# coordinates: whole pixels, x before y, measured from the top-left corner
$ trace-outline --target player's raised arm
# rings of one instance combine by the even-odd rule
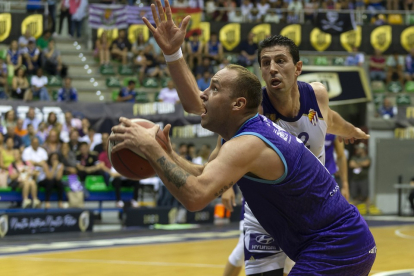
[[[168,0],[165,0],[165,13],[160,0],[156,0],[157,9],[154,4],[150,4],[156,27],[154,28],[147,18],[143,17],[143,20],[152,33],[157,43],[163,52],[169,69],[170,74],[175,84],[181,102],[185,110],[190,113],[201,115],[204,111],[200,97],[200,91],[193,75],[182,55],[181,46],[185,40],[186,30],[190,20],[190,16],[186,16],[181,23],[180,27],[177,26],[172,19],[172,13]]]

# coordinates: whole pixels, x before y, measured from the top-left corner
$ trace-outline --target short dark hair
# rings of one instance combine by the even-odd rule
[[[188,148],[193,147],[195,147],[194,143],[188,143],[187,146]]]
[[[247,69],[239,65],[230,64],[225,67],[226,69],[231,70],[235,70],[238,75],[234,83],[233,88],[232,97],[242,97],[246,98],[247,102],[246,109],[257,109],[261,105],[262,99],[262,93],[261,84],[257,76],[252,73]]]
[[[132,84],[133,84],[137,83],[133,80],[129,80],[128,82],[128,86]]]
[[[80,142],[78,146],[80,147],[78,148],[80,148],[85,145],[88,146],[88,143],[84,141],[82,142]]]
[[[259,66],[261,66],[261,53],[263,49],[277,45],[280,46],[284,46],[288,48],[293,60],[294,65],[295,64],[300,60],[299,51],[298,47],[297,46],[292,40],[287,37],[278,34],[265,39],[261,42],[260,43],[258,49],[258,58]]]

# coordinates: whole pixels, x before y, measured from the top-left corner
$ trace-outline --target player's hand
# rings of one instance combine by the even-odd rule
[[[223,193],[221,199],[222,199],[222,203],[225,207],[225,208],[231,212],[233,212],[233,206],[236,206],[235,198],[235,194],[233,188],[231,188],[229,189]]]
[[[159,125],[155,125],[151,128],[145,128],[137,124],[133,123],[128,119],[124,117],[119,118],[120,124],[111,128],[114,134],[110,135],[109,139],[116,142],[116,145],[112,148],[113,152],[119,151],[119,150],[127,148],[140,155],[142,155],[140,148],[148,147],[154,144],[158,144],[155,139],[157,133],[159,129]]]
[[[346,183],[342,183],[341,193],[345,198],[349,203],[349,187]]]
[[[142,18],[144,22],[153,34],[154,38],[164,54],[169,55],[173,54],[178,51],[184,41],[187,27],[190,21],[190,16],[186,16],[183,20],[180,28],[175,24],[172,19],[172,13],[169,2],[168,0],[165,0],[165,14],[160,0],[156,0],[157,9],[154,4],[151,4],[151,9],[156,27],[155,29],[145,16]]]
[[[167,145],[167,149],[164,151],[168,152],[166,153],[171,156],[173,152],[171,143],[170,139],[169,134],[171,127],[171,126],[172,125],[168,124],[164,127],[163,131],[164,135],[166,138],[167,142],[166,147]]]
[[[369,139],[370,136],[368,135],[363,131],[359,128],[354,127],[353,131],[348,134],[350,135],[344,136],[338,136],[338,139],[341,143],[342,141],[346,144],[350,144],[349,143],[353,144],[355,140],[364,139],[364,140]]]

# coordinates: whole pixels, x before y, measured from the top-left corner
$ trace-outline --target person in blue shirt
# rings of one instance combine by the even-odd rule
[[[209,71],[205,71],[203,74],[203,77],[198,79],[197,82],[197,84],[200,90],[203,91],[209,87],[211,79],[211,75]]]
[[[22,65],[22,58],[21,53],[18,48],[18,44],[16,40],[13,40],[10,45],[10,47],[7,52],[7,56],[6,57],[8,66],[9,65],[13,65],[15,69]]]
[[[63,87],[59,89],[58,94],[57,101],[60,102],[77,102],[78,98],[77,91],[76,89],[72,87],[71,82],[72,81],[70,77],[66,77],[64,81],[64,85]]]
[[[135,102],[135,98],[137,94],[137,93],[135,90],[135,85],[136,85],[135,81],[131,80],[130,80],[127,87],[123,87],[120,91],[118,95],[117,102]]]
[[[22,137],[22,140],[25,147],[29,147],[33,138],[37,138],[39,142],[40,147],[43,143],[44,142],[42,138],[36,134],[36,131],[33,125],[29,123],[27,126],[28,134]]]

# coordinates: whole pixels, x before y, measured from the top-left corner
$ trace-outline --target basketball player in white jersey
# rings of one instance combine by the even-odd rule
[[[262,76],[266,83],[263,93],[262,113],[270,119],[287,130],[287,131],[301,139],[304,143],[320,161],[324,164],[324,142],[327,129],[331,133],[336,134],[347,142],[352,142],[356,139],[367,139],[368,137],[364,132],[347,122],[338,114],[330,109],[328,105],[329,101],[328,94],[325,87],[320,83],[313,83],[309,84],[296,81],[302,70],[302,63],[299,59],[299,53],[296,45],[290,40],[282,36],[275,36],[262,43],[259,49],[259,63],[261,67]],[[168,0],[165,1],[165,14],[160,0],[155,0],[158,7],[158,14],[154,5],[151,6],[156,28],[152,26],[146,18],[142,18],[150,30],[165,56],[171,76],[175,83],[182,105],[188,113],[201,114],[205,111],[200,98],[200,93],[195,79],[182,56],[180,47],[185,38],[186,30],[191,16],[184,17],[180,28],[175,25],[171,18],[171,11]],[[286,256],[279,247],[260,225],[246,204],[244,226],[245,238],[238,245],[232,255],[237,255],[239,262],[234,264],[230,258],[225,270],[224,275],[237,275],[242,267],[243,248],[246,252],[245,261],[247,275],[282,275]]]

